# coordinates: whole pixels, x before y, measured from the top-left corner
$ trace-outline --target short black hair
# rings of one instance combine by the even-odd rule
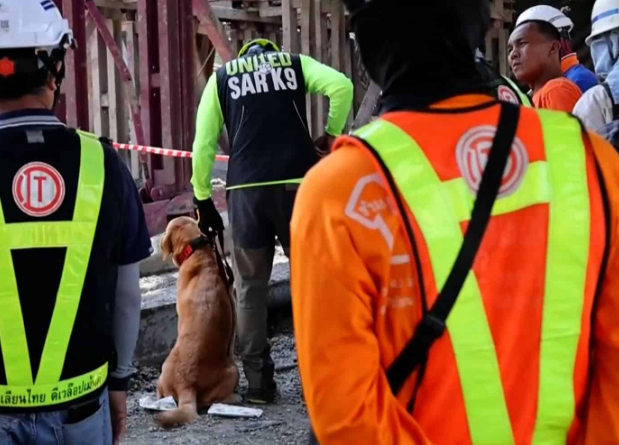
[[[560,32],[555,26],[548,22],[539,20],[532,20],[524,22],[519,26],[526,24],[531,23],[536,25],[538,30],[542,35],[551,40],[561,41],[562,37]]]
[[[14,64],[14,73],[7,75],[0,75],[0,101],[18,99],[27,95],[37,94],[42,90],[49,78],[49,71],[44,67],[42,67],[37,56],[32,49],[11,49],[0,51],[0,62],[7,61]]]

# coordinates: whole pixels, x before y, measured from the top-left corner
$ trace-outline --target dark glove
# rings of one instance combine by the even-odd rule
[[[198,214],[198,222],[200,230],[205,234],[208,234],[212,231],[223,235],[224,227],[223,220],[216,208],[212,199],[212,198],[200,201],[194,198],[194,202],[197,206]]]
[[[324,157],[330,153],[333,145],[336,139],[336,137],[326,133],[314,141],[315,147],[318,154],[321,158]]]

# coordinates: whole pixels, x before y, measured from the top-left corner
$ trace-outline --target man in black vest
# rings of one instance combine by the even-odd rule
[[[133,179],[108,140],[68,128],[53,115],[53,110],[65,72],[64,53],[74,46],[72,31],[51,0],[4,0],[2,6],[0,45],[0,238],[0,444],[5,445],[99,444],[106,445],[119,444],[126,427],[126,393],[132,369],[131,362],[139,330],[140,312],[139,261],[151,255],[151,246],[139,197]]]
[[[223,222],[211,199],[211,176],[219,137],[225,123],[229,136],[231,149],[227,180],[228,211],[234,246],[233,255],[236,279],[238,339],[249,389],[245,399],[255,403],[273,402],[276,392],[274,369],[267,334],[267,288],[272,268],[276,236],[288,256],[290,242],[289,223],[297,187],[308,170],[329,151],[333,139],[343,131],[352,104],[353,86],[349,79],[341,73],[306,56],[283,52],[271,41],[259,39],[250,42],[241,49],[238,58],[227,63],[211,77],[204,92],[198,111],[196,135],[193,148],[193,185],[202,231],[223,230]],[[309,132],[306,114],[306,93],[319,93],[330,97],[330,111],[325,133],[314,143]]]

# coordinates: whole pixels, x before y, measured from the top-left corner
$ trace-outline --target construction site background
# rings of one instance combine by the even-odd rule
[[[243,43],[252,38],[267,37],[287,51],[306,54],[343,72],[353,80],[355,88],[354,106],[346,130],[360,126],[370,119],[380,92],[370,81],[362,65],[341,0],[253,0],[231,1],[185,0],[54,0],[74,31],[79,47],[68,55],[67,74],[57,115],[71,126],[106,136],[117,142],[191,152],[197,107],[208,77],[223,63],[235,57]],[[279,364],[275,374],[281,389],[278,404],[266,407],[262,419],[228,421],[205,415],[181,432],[157,429],[150,414],[139,407],[139,398],[154,392],[161,364],[173,346],[177,334],[176,295],[177,270],[158,253],[142,264],[142,318],[136,358],[137,372],[131,391],[127,444],[161,445],[215,443],[220,444],[306,444],[309,426],[296,367],[296,353],[289,310],[284,303],[290,300],[288,261],[280,250],[276,258],[269,293],[275,360]],[[183,158],[123,149],[121,154],[138,183],[154,247],[159,245],[158,237],[171,218],[192,213],[191,160]],[[518,13],[537,4],[548,4],[564,10],[575,22],[574,45],[582,62],[591,64],[584,38],[590,33],[590,15],[594,0],[518,1],[493,0],[493,11],[497,15],[485,45],[486,57],[502,75],[510,75],[507,63],[507,41]],[[313,137],[321,136],[328,114],[328,99],[314,95],[307,102],[307,117]],[[216,162],[214,176],[214,200],[225,221],[227,213],[225,194],[226,161]],[[221,154],[228,151],[227,138],[223,137],[220,144]],[[411,53],[414,58],[415,42],[411,42]]]
[[[355,99],[347,129],[368,122],[380,91],[371,83],[362,65],[344,8],[339,0],[254,0],[232,1],[184,0],[54,0],[73,28],[79,47],[67,57],[68,71],[58,112],[59,117],[72,126],[108,137],[117,142],[190,151],[193,139],[197,106],[207,79],[222,63],[235,57],[242,44],[252,38],[265,37],[276,42],[287,51],[306,54],[343,72],[354,81]],[[161,233],[170,218],[191,212],[191,162],[187,159],[123,150],[123,156],[140,188],[151,236]],[[509,75],[507,63],[507,41],[517,14],[531,5],[545,3],[564,9],[575,21],[574,41],[582,60],[586,62],[590,59],[583,39],[589,32],[589,19],[594,0],[519,1],[493,0],[493,10],[500,20],[495,20],[486,42],[486,57],[502,74]],[[311,96],[307,102],[307,115],[313,137],[320,135],[328,114],[328,100],[321,96]],[[226,212],[224,187],[218,187],[214,196],[219,211]],[[216,167],[216,177],[225,179],[225,162]],[[227,152],[227,138],[222,136],[221,151]]]

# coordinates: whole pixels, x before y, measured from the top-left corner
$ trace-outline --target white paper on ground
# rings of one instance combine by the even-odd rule
[[[172,396],[157,400],[155,395],[148,395],[140,399],[139,403],[142,408],[150,410],[163,411],[168,411],[177,409],[177,404]]]
[[[236,406],[229,405],[223,404],[214,404],[209,408],[208,414],[213,415],[229,417],[252,418],[259,418],[263,415],[263,410],[259,409]]]

